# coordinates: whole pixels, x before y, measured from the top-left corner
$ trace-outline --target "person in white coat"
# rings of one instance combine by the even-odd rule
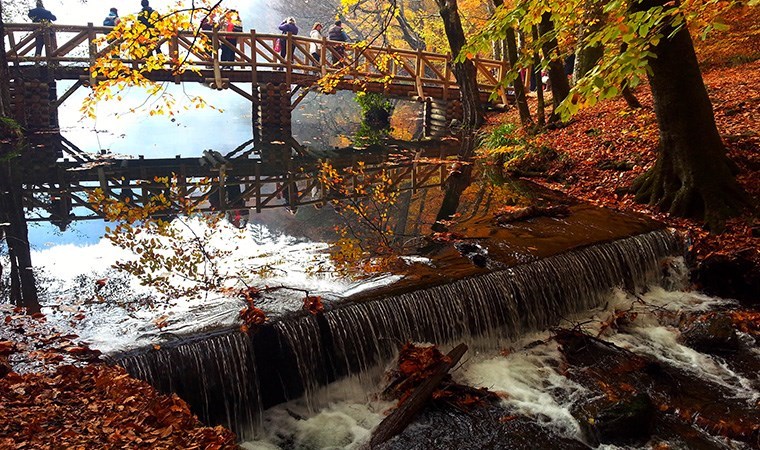
[[[321,40],[322,38],[321,31],[323,27],[321,23],[316,22],[310,32],[309,37],[315,40]],[[319,43],[313,42],[310,45],[310,52],[314,59],[319,63],[320,62],[321,52],[320,54],[321,47]]]

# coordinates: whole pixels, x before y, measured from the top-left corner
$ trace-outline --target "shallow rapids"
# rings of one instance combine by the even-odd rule
[[[484,421],[483,414],[510,419],[517,417],[533,422],[526,428],[514,427],[534,433],[534,441],[516,435],[492,448],[582,448],[589,444],[572,409],[595,394],[563,374],[565,363],[551,332],[547,331],[530,334],[487,350],[468,352],[461,365],[452,372],[455,381],[475,387],[484,387],[501,394],[500,410],[468,414],[426,411],[398,437],[381,448],[480,448],[484,442],[496,442],[503,437],[470,421]],[[568,328],[578,326],[590,334],[695,377],[707,386],[719,386],[729,392],[724,402],[756,409],[760,398],[760,382],[758,375],[735,370],[725,358],[698,352],[682,344],[674,318],[734,307],[733,302],[682,290],[669,291],[659,286],[652,286],[644,294],[632,294],[617,288],[610,293],[604,306],[565,318],[561,326]],[[382,370],[375,370],[359,379],[354,377],[315,391],[312,396],[283,404],[265,411],[259,438],[242,444],[245,449],[293,448],[298,449],[359,448],[368,441],[373,428],[381,421],[392,405],[377,400],[375,395],[383,389]],[[745,443],[714,436],[694,424],[691,431],[699,436],[699,442],[712,448],[751,448]],[[669,445],[673,448],[690,448],[689,442],[677,439],[667,441],[654,436],[647,444],[627,448],[652,448],[657,445]],[[612,318],[623,310],[636,319],[622,327],[608,326]],[[675,286],[682,285],[686,277],[682,261],[676,264],[682,270],[668,281]],[[756,366],[760,361],[757,349],[749,345]],[[745,345],[753,343],[753,337],[739,333]],[[611,445],[602,445],[597,448],[624,448]],[[547,442],[555,442],[556,446],[544,447]],[[485,348],[484,342],[475,347]]]

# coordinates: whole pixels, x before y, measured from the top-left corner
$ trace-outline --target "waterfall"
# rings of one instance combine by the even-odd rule
[[[162,392],[175,393],[190,404],[194,413],[205,423],[221,423],[236,431],[240,439],[253,438],[251,432],[261,414],[260,400],[251,342],[247,335],[241,332],[232,331],[222,334],[175,345],[167,344],[152,351],[126,356],[115,361],[121,365],[133,376],[146,381]]]
[[[672,231],[658,230],[636,236],[586,247],[506,269],[429,288],[388,297],[339,303],[319,316],[305,315],[284,318],[264,327],[249,337],[237,330],[151,351],[115,358],[132,374],[167,392],[175,392],[190,403],[194,411],[209,424],[223,423],[244,438],[252,435],[262,408],[305,395],[308,405],[312,406],[311,396],[319,386],[348,375],[359,374],[390,360],[400,344],[409,341],[427,341],[442,345],[463,341],[476,345],[496,347],[501,339],[512,339],[530,331],[543,329],[556,324],[567,315],[597,306],[614,286],[637,292],[663,281],[661,258],[682,253],[682,242]]]

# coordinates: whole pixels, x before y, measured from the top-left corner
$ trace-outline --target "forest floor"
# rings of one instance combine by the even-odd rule
[[[629,109],[622,97],[602,102],[577,114],[568,126],[524,138],[533,144],[533,148],[548,147],[560,153],[534,181],[593,203],[620,210],[633,211],[651,216],[689,235],[693,243],[693,252],[698,262],[714,254],[739,255],[760,267],[760,222],[755,214],[748,210],[741,216],[728,220],[724,233],[718,234],[706,232],[700,221],[671,216],[653,207],[635,202],[634,197],[628,190],[632,182],[654,164],[659,137],[650,89],[642,84],[634,92],[643,107],[637,110]],[[735,8],[722,19],[730,29],[715,33],[705,41],[694,39],[705,83],[714,108],[716,122],[731,159],[738,167],[738,180],[757,209],[760,198],[760,86],[760,8]],[[486,131],[506,122],[519,124],[518,112],[514,108],[506,112],[489,116]],[[529,96],[531,112],[535,114],[536,98]]]

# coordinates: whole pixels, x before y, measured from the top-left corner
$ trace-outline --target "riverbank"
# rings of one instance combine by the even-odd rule
[[[699,286],[715,295],[737,298],[754,303],[760,290],[760,224],[755,214],[749,211],[728,221],[724,233],[718,234],[706,232],[698,220],[671,216],[648,205],[637,203],[628,189],[633,181],[654,163],[658,141],[658,130],[649,86],[640,86],[634,91],[643,108],[635,110],[628,108],[623,97],[599,103],[592,108],[579,112],[566,127],[524,137],[535,148],[548,147],[557,154],[540,173],[529,173],[531,180],[591,203],[619,210],[632,211],[648,215],[686,233],[692,241],[692,252],[699,271],[707,266],[716,267],[722,275],[722,286],[712,286],[711,281],[703,276]],[[706,86],[714,108],[715,118],[729,157],[737,166],[737,179],[756,208],[760,199],[760,117],[760,11],[756,8],[742,7],[733,9],[722,21],[730,26],[727,31],[714,33],[707,41],[695,40]],[[485,133],[505,123],[520,124],[516,108],[507,112],[489,116]],[[535,97],[530,97],[531,111],[535,111]]]
[[[63,333],[48,325],[43,315],[27,316],[11,309],[2,309],[0,333],[0,448],[146,448],[227,449],[236,448],[235,435],[221,426],[209,427],[203,425],[179,396],[161,394],[148,384],[129,376],[123,368],[108,366],[97,360],[99,353],[82,344],[73,343],[75,336]]]

